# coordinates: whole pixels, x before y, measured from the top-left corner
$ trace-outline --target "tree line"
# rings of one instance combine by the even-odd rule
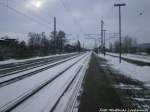
[[[121,46],[122,50],[122,53],[137,53],[142,54],[142,53],[150,55],[150,43],[145,44],[147,45],[147,47],[143,47],[139,45],[138,44],[136,39],[129,36],[125,36],[122,41],[122,48]],[[120,44],[119,46],[120,42],[118,39],[117,42],[116,40],[113,44],[111,43],[110,42],[109,49],[106,49],[107,51],[116,53],[120,52]]]
[[[138,49],[137,39],[136,41],[136,39],[129,36],[125,36],[122,40],[121,45],[122,43],[122,48],[121,46],[122,50],[122,53],[136,53]],[[111,42],[109,46],[109,51],[111,52],[115,52],[116,53],[120,52],[120,43],[118,39],[117,41],[116,41],[112,44]]]
[[[66,35],[64,31],[58,31],[57,33],[56,31],[56,35],[54,38],[54,32],[50,32],[52,33],[48,36],[43,32],[41,33],[29,32],[28,35],[29,39],[27,42],[23,41],[19,41],[15,39],[11,39],[11,38],[7,36],[3,37],[4,38],[0,40],[0,60],[2,60],[10,58],[26,58],[38,56],[44,56],[57,53],[75,52],[79,52],[82,50],[81,45],[79,40],[73,45],[69,44],[69,43],[66,38]]]

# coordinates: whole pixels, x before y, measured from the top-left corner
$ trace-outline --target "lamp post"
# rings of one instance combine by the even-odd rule
[[[119,57],[119,61],[121,64],[121,59],[122,51],[122,47],[121,40],[122,42],[121,37],[121,7],[127,5],[124,3],[120,4],[114,4],[115,7],[119,7],[119,34],[120,46]]]

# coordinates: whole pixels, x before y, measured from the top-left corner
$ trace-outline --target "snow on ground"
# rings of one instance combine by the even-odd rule
[[[136,79],[149,84],[150,82],[150,67],[146,66],[138,66],[134,64],[132,64],[122,60],[122,62],[120,65],[119,60],[118,58],[107,55],[104,57],[104,56],[100,54],[99,56],[106,59],[108,62],[107,62],[110,66],[111,64],[111,67],[127,76],[132,78],[135,79]]]
[[[55,104],[59,97],[63,92],[75,75],[79,69],[80,68],[87,57],[87,56],[79,62],[74,66],[72,67],[62,75],[51,83],[41,90],[31,98],[27,100],[15,109],[14,108],[13,112],[42,112],[40,111],[44,112],[47,112],[51,110],[54,104]],[[64,102],[65,103],[68,98],[69,97],[67,97]],[[61,108],[66,106],[62,105],[61,104]],[[59,112],[63,111],[64,110],[60,110]],[[74,88],[75,90],[75,87]]]
[[[138,61],[150,63],[150,56],[148,55],[144,56],[146,55],[142,55],[130,54],[122,54],[122,58],[123,57],[127,59],[136,60]],[[106,53],[114,56],[119,56],[119,54],[115,53],[108,53],[108,52]]]
[[[116,88],[122,89],[133,90],[140,90],[143,89],[134,85],[127,85],[125,84],[121,83],[113,86]]]
[[[75,53],[71,53],[59,54],[46,56],[41,57],[37,57],[26,59],[20,59],[18,60],[14,59],[10,59],[2,61],[0,61],[0,65],[8,64],[15,63],[23,62],[28,61],[40,59],[48,58],[58,56],[59,56],[63,55],[61,56],[71,54],[75,54],[76,52]]]
[[[42,72],[38,73],[37,74],[25,79],[18,81],[9,85],[5,86],[1,88],[0,89],[0,111],[6,108],[11,105],[17,100],[22,97],[26,94],[30,93],[31,91],[40,85],[46,82],[46,81],[51,79],[59,73],[82,57],[88,54],[85,54],[76,58],[66,62],[58,65],[52,68]]]
[[[30,73],[34,71],[36,71],[40,69],[42,69],[55,64],[66,61],[69,59],[73,58],[74,57],[69,57],[69,58],[58,61],[45,65],[31,69],[21,72],[13,74],[13,71],[12,74],[14,75],[10,75],[3,77],[0,78],[0,83],[14,78],[24,75]],[[16,72],[16,71],[15,70],[15,72]]]
[[[87,69],[88,69],[89,65],[89,62],[91,58],[91,52],[88,57],[89,58],[86,58],[82,64],[83,67],[82,68],[78,76],[74,82],[69,89],[61,99],[57,106],[55,110],[55,112],[74,112],[74,110],[78,110],[78,105],[76,104],[77,102],[77,98],[80,93],[79,92],[81,88],[81,85]]]

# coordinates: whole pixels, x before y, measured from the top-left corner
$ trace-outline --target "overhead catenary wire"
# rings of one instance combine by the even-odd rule
[[[109,11],[107,15],[111,14],[109,13],[111,12],[113,11],[111,11],[114,7],[112,3],[111,6],[109,9]],[[99,24],[99,20],[103,20],[101,18],[95,14],[95,16],[97,16],[97,17],[96,21],[98,18],[98,22]],[[115,0],[114,3],[117,3],[117,0]],[[98,35],[96,36],[98,36],[102,37],[101,36],[100,34]],[[114,33],[109,33],[112,34],[116,34]],[[95,34],[94,33],[94,35],[95,35]]]
[[[74,24],[78,27],[81,33],[84,34],[84,32],[80,24],[80,22],[78,22],[78,21],[72,14],[70,10],[67,6],[63,0],[59,0],[66,11],[67,12],[72,16]]]
[[[54,26],[52,25],[54,24],[50,24],[49,22],[46,22],[47,20],[41,16],[35,15],[33,16],[37,16],[35,17],[42,21],[44,21],[44,23]],[[13,2],[18,3],[14,0],[12,1],[11,2],[12,2],[15,3]],[[53,17],[51,16],[52,21],[53,20]],[[24,2],[28,0],[23,0]],[[32,6],[34,5],[32,4],[31,4]],[[7,4],[8,6],[8,1]],[[42,18],[41,19],[41,17],[42,17]],[[54,22],[52,22],[52,23],[53,23]],[[9,2],[9,3],[10,3],[10,2]]]
[[[83,31],[79,22],[75,19],[71,13],[70,9],[69,9],[63,0],[59,0],[65,9],[65,10],[71,14],[73,18],[74,24],[76,24],[76,25],[80,30],[82,33]],[[30,17],[29,16],[21,12],[22,14],[20,15],[27,16],[29,17],[26,18],[30,18],[30,20],[37,21],[38,21],[38,25],[39,23],[49,28],[49,26],[47,26],[47,22],[45,25],[45,21],[43,22],[44,21],[40,22],[39,20],[35,19],[32,17]],[[10,7],[12,11],[12,8],[15,9],[12,7],[9,6],[9,9]],[[7,0],[7,4],[6,7],[8,4],[8,0]],[[118,0],[115,0],[115,4],[117,1]],[[18,10],[16,9],[14,10],[17,10],[17,14],[18,12]],[[24,0],[22,1],[26,1],[28,0]],[[59,27],[58,29],[60,29]],[[11,2],[12,2],[12,1],[11,0]],[[33,4],[32,3],[32,5],[33,5]],[[20,11],[19,10],[19,12],[20,12]],[[38,15],[38,17],[39,17],[39,16]],[[53,18],[53,17],[52,16],[52,18]]]
[[[49,16],[47,17],[51,17],[50,18],[53,22],[54,17],[49,15],[48,13]],[[61,29],[57,24],[57,29],[61,30]],[[39,16],[35,15],[39,18],[41,18],[41,16]],[[47,21],[46,19],[42,17],[43,19]],[[26,1],[28,0],[24,0],[22,1]],[[35,6],[33,4],[30,5]],[[45,14],[47,13],[45,12],[44,12]],[[48,24],[50,24],[49,21]],[[52,24],[52,26],[53,26],[53,25]]]
[[[25,17],[37,23],[42,25],[43,26],[44,24],[44,27],[52,29],[53,27],[52,28],[53,25],[48,22],[46,22],[46,19],[42,18],[40,17],[42,16],[34,15],[37,19],[35,19],[35,18],[28,15],[20,11],[15,8],[14,8],[9,5],[10,3],[10,1],[8,2],[8,0],[7,1],[7,2],[4,2],[7,4],[1,3],[0,4],[10,9],[11,10],[15,11],[16,13],[20,14]],[[61,27],[60,29],[58,25],[57,27],[60,31],[61,29]],[[11,2],[15,2],[18,3],[16,1],[11,1]],[[52,18],[54,17],[50,16],[52,20]],[[28,0],[24,0],[22,1],[26,1]],[[33,5],[33,4],[32,3],[32,5]],[[42,21],[42,22],[41,23],[41,21]],[[51,26],[50,27],[50,25],[51,25]]]
[[[19,15],[24,16],[24,17],[29,19],[30,20],[34,21],[34,22],[43,26],[46,28],[51,28],[49,29],[53,28],[51,27],[45,23],[38,20],[28,15],[27,15],[20,11],[14,8],[9,5],[2,3],[0,5],[4,6],[5,7],[18,14]]]

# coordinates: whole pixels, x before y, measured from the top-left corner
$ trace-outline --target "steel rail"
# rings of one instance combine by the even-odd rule
[[[18,106],[31,97],[41,90],[46,86],[56,79],[60,76],[64,74],[64,72],[65,72],[75,65],[77,63],[84,58],[85,55],[84,55],[75,62],[68,67],[66,68],[55,76],[42,84],[37,87],[31,91],[20,98],[12,104],[10,105],[6,108],[3,107],[1,108],[0,109],[1,112],[9,112],[16,108]],[[59,101],[57,101],[54,106],[52,110],[55,109],[55,105],[57,105]],[[71,82],[73,82],[73,81],[75,78],[77,74],[76,74],[74,78],[73,78]],[[64,90],[66,91],[69,86]],[[82,69],[80,68],[78,72]],[[64,91],[63,94],[65,93]],[[62,94],[61,97],[63,96]],[[2,109],[3,108],[5,109]]]

